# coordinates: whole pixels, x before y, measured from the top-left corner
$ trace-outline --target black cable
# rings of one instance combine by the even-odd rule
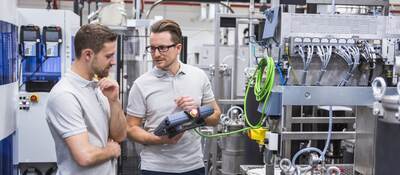
[[[372,68],[371,67],[373,67],[375,63],[374,62],[370,62],[370,68],[368,79],[368,86],[371,86],[371,84],[373,80],[372,78],[373,78],[374,69]]]

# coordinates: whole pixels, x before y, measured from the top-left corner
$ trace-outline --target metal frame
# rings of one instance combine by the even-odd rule
[[[389,1],[385,0],[335,0],[335,4],[338,5],[353,5],[358,6],[356,5],[365,6],[387,6],[389,5]],[[332,0],[306,0],[306,3],[309,4],[323,4],[330,5],[332,4]]]
[[[333,121],[335,123],[353,123],[361,117],[357,111],[363,110],[373,105],[374,99],[371,87],[343,87],[321,86],[282,86],[280,88],[282,92],[282,114],[281,129],[282,127],[281,136],[280,154],[284,157],[291,157],[291,140],[322,140],[326,139],[328,132],[301,132],[291,130],[292,124],[299,123],[328,123],[328,117],[305,117],[293,115],[292,106],[309,106],[332,105],[350,106],[355,107],[355,116],[335,117]],[[356,139],[356,131],[345,131],[343,132],[332,132],[332,139]],[[392,94],[396,93],[396,89],[392,87],[387,89],[388,94]]]

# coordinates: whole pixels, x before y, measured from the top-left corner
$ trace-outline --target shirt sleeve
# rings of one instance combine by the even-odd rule
[[[203,72],[202,71],[203,79],[203,83],[204,81],[202,88],[203,96],[202,100],[202,104],[206,104],[211,102],[215,100],[210,81],[206,74]]]
[[[87,127],[84,120],[82,110],[79,102],[73,94],[69,93],[63,93],[49,98],[46,109],[47,121],[63,139],[85,132],[87,132]]]
[[[146,110],[146,106],[144,96],[137,83],[138,82],[135,82],[130,90],[128,101],[127,110],[127,114],[133,116],[143,118],[145,114]]]

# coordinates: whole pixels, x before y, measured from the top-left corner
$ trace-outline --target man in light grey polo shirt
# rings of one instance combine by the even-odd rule
[[[77,57],[73,64],[71,69],[53,88],[50,93],[46,109],[47,121],[51,132],[55,142],[58,168],[57,175],[116,175],[115,158],[120,156],[120,147],[118,143],[125,139],[127,126],[125,117],[118,98],[119,90],[118,84],[114,81],[107,78],[111,66],[115,64],[116,44],[117,36],[106,27],[96,24],[83,25],[75,37],[75,54]],[[100,81],[92,80],[96,74]]]
[[[151,26],[150,45],[146,49],[151,53],[153,61],[155,67],[150,71],[139,77],[134,83],[129,95],[127,110],[128,118],[128,137],[137,142],[145,145],[141,153],[141,163],[142,175],[159,175],[171,173],[193,175],[204,175],[205,172],[201,147],[200,138],[193,130],[187,131],[172,138],[165,136],[160,137],[153,134],[154,130],[165,117],[170,114],[182,111],[189,111],[203,105],[211,105],[214,109],[214,113],[206,119],[206,125],[215,125],[219,122],[220,110],[214,98],[210,83],[206,74],[201,69],[179,62],[177,58],[182,47],[182,36],[180,28],[176,22],[169,20],[161,20]],[[141,127],[144,120],[144,128]]]

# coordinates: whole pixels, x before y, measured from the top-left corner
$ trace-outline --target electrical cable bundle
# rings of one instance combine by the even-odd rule
[[[360,51],[361,55],[360,53],[361,58],[364,58],[367,63],[369,63],[369,69],[368,82],[368,86],[370,86],[372,81],[373,73],[376,66],[376,55],[374,47],[369,44],[368,41],[361,41],[362,46]]]
[[[316,46],[317,48],[317,53],[319,56],[321,60],[321,69],[318,78],[317,82],[315,83],[316,85],[320,85],[322,78],[325,73],[331,57],[332,53],[333,46]]]
[[[360,54],[358,47],[354,46],[340,46],[334,51],[336,51],[336,55],[337,54],[343,58],[347,63],[349,67],[349,69],[342,81],[337,85],[339,86],[345,86],[346,84],[353,75],[354,72],[359,64]]]
[[[312,45],[308,45],[303,47],[307,49],[307,52],[304,51],[302,46],[298,46],[298,52],[303,61],[303,74],[301,82],[301,85],[305,85],[306,81],[307,72],[308,72],[312,59],[313,54],[314,50],[314,47]]]

